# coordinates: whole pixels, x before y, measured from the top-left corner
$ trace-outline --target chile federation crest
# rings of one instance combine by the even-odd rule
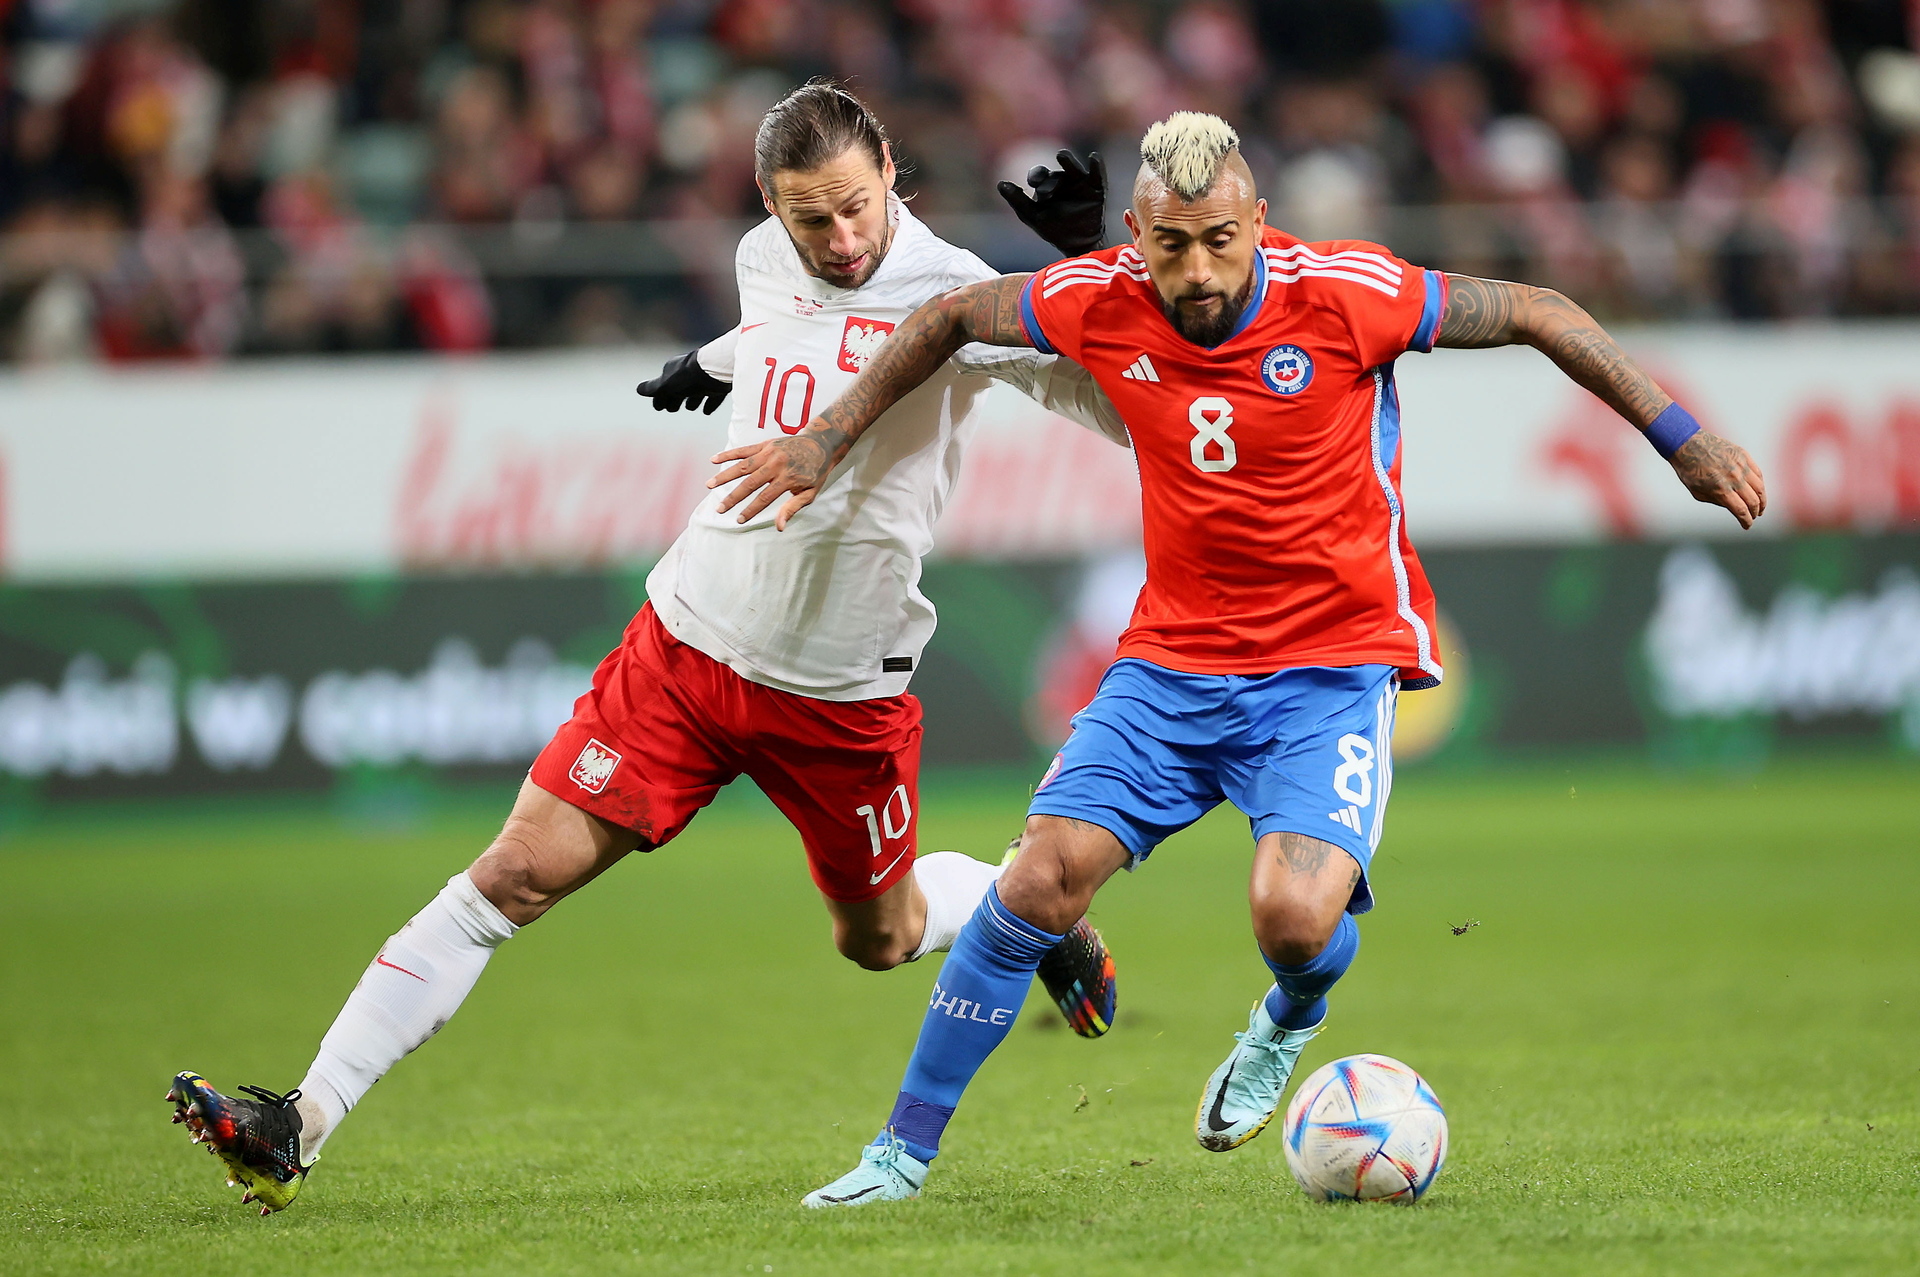
[[[1307,388],[1313,377],[1313,364],[1309,355],[1300,347],[1288,344],[1275,347],[1268,351],[1260,363],[1261,376],[1268,388],[1279,395],[1290,396]]]

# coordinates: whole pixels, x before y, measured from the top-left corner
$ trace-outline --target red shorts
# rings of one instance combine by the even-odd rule
[[[675,838],[722,787],[743,774],[751,777],[800,832],[815,882],[826,897],[843,903],[881,896],[909,872],[915,858],[917,778],[922,732],[920,703],[911,694],[851,702],[817,700],[751,682],[669,634],[648,603],[596,671],[591,689],[575,703],[574,714],[541,752],[529,773],[535,784],[581,809],[636,832],[656,847]]]

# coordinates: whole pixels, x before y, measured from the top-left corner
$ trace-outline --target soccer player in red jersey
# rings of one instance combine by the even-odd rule
[[[1149,130],[1127,220],[1133,243],[956,290],[924,306],[897,329],[843,396],[797,436],[720,454],[731,466],[712,480],[749,519],[786,493],[781,526],[805,509],[823,475],[880,414],[967,341],[1038,347],[1082,363],[1117,406],[1133,438],[1141,476],[1148,577],[1116,661],[1034,794],[1020,860],[985,897],[945,964],[891,1118],[852,1173],[807,1197],[808,1205],[847,1205],[916,1195],[963,1088],[1012,1025],[1038,955],[1084,912],[1100,884],[1225,799],[1247,814],[1256,845],[1250,892],[1254,933],[1274,981],[1201,1096],[1195,1131],[1202,1146],[1224,1152],[1252,1138],[1272,1119],[1301,1050],[1325,1019],[1325,994],[1354,958],[1390,781],[1390,741],[1396,694],[1441,681],[1432,596],[1403,522],[1395,358],[1410,350],[1531,344],[1646,435],[1697,499],[1723,506],[1746,528],[1766,508],[1762,477],[1744,450],[1699,428],[1577,305],[1550,289],[1425,271],[1368,242],[1303,243],[1269,226],[1232,129],[1213,117],[1183,112]]]

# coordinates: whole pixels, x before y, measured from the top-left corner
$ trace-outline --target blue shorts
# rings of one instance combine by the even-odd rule
[[[1128,657],[1109,667],[1092,702],[1073,719],[1073,730],[1037,788],[1028,814],[1066,817],[1097,824],[1116,835],[1138,864],[1161,842],[1227,799],[1248,816],[1255,841],[1272,832],[1291,832],[1325,840],[1349,852],[1363,871],[1347,911],[1362,914],[1374,904],[1367,875],[1382,829],[1391,778],[1390,745],[1398,686],[1394,666],[1302,667],[1262,676],[1206,675],[1180,672]]]

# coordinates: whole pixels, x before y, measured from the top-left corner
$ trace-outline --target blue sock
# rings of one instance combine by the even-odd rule
[[[938,1152],[940,1138],[967,1084],[1010,1030],[1025,999],[1040,958],[1064,937],[1040,930],[1012,914],[999,900],[997,885],[990,888],[953,946],[935,983],[926,1016],[888,1126],[917,1160],[930,1161]]]
[[[1266,960],[1275,977],[1275,985],[1266,998],[1265,1007],[1270,1018],[1284,1030],[1311,1028],[1325,1018],[1327,1007],[1325,994],[1349,968],[1359,948],[1359,929],[1352,914],[1342,914],[1338,927],[1320,954],[1305,964],[1289,966]]]

